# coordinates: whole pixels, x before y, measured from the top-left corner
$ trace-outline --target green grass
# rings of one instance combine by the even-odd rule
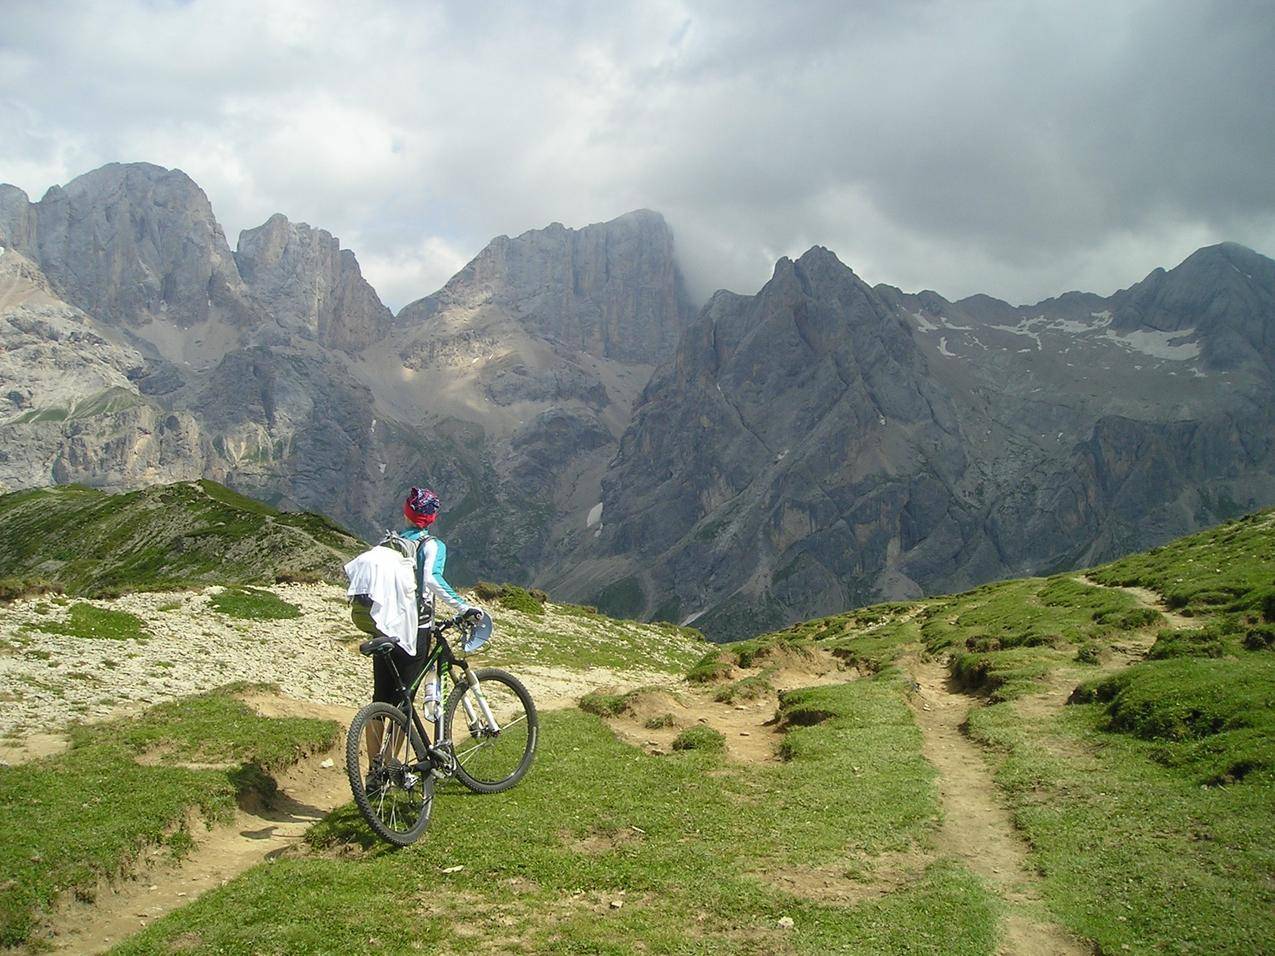
[[[480,799],[448,785],[439,794],[433,827],[421,844],[392,853],[374,843],[357,816],[345,807],[311,832],[310,842],[325,855],[261,866],[154,924],[119,949],[121,953],[167,952],[174,944],[209,953],[384,950],[437,951],[463,939],[465,948],[584,954],[633,952],[636,940],[651,953],[849,952],[987,954],[994,951],[996,910],[985,890],[967,871],[947,860],[921,864],[914,880],[878,899],[851,906],[788,893],[774,874],[820,866],[867,874],[887,851],[926,847],[938,813],[932,771],[919,754],[920,739],[895,675],[820,690],[836,716],[820,724],[792,730],[799,751],[787,763],[764,766],[729,764],[720,753],[690,750],[668,757],[651,757],[618,741],[598,718],[575,710],[545,713],[541,749],[530,775],[510,793]],[[338,852],[345,845],[371,850],[354,863]],[[795,922],[791,931],[778,925],[784,915]],[[464,871],[441,873],[457,863]]]
[[[1142,586],[1164,595],[1170,606],[1191,613],[1209,614],[1217,610],[1261,610],[1275,588],[1275,553],[1270,546],[1275,512],[1266,510],[1148,551],[1129,556],[1094,570],[1091,576],[1106,584]]]
[[[1057,719],[1024,721],[1015,714],[1010,703],[974,710],[969,721],[973,737],[1007,752],[997,778],[1013,804],[1015,820],[1033,846],[1033,862],[1042,874],[1049,906],[1072,931],[1096,941],[1102,953],[1141,952],[1244,954],[1264,951],[1275,933],[1273,877],[1275,873],[1275,829],[1271,783],[1247,778],[1238,786],[1201,786],[1198,775],[1157,759],[1163,744],[1107,730],[1109,718],[1101,704],[1071,706]]]
[[[215,610],[229,617],[252,620],[296,619],[302,615],[299,607],[278,597],[271,592],[258,589],[241,587],[225,589],[213,597],[210,603]]]
[[[688,728],[679,733],[672,743],[672,750],[680,751],[722,752],[725,748],[725,737],[720,731],[706,725],[697,725]]]
[[[107,608],[102,608],[83,602],[78,602],[68,607],[64,620],[40,622],[31,629],[41,632],[88,639],[121,640],[136,640],[150,638],[142,619],[131,613]]]
[[[162,590],[211,583],[267,583],[286,575],[314,576],[333,581],[342,581],[341,564],[364,546],[327,519],[312,515],[283,513],[209,481],[153,486],[139,491],[114,494],[72,485],[0,495],[0,577],[22,579],[36,575],[74,595],[108,597],[135,590]]]
[[[536,606],[542,613],[528,613],[506,608],[494,610],[495,628],[492,642],[473,658],[482,663],[516,669],[524,665],[564,667],[575,670],[588,667],[607,668],[619,671],[637,669],[680,676],[702,654],[706,643],[698,631],[669,624],[618,620],[575,606],[547,602]]]
[[[1209,784],[1242,780],[1268,787],[1275,783],[1275,660],[1265,653],[1241,652],[1238,658],[1221,660],[1181,657],[1147,662],[1081,686],[1072,697],[1076,701],[1101,703],[1104,729],[1141,738],[1156,744],[1147,754],[1167,766],[1176,767],[1199,783]]]
[[[0,871],[6,878],[0,886],[0,945],[22,945],[39,926],[39,916],[61,892],[90,893],[99,878],[119,873],[147,846],[166,845],[176,852],[189,845],[188,812],[194,808],[208,821],[228,819],[238,795],[252,789],[269,791],[273,783],[266,773],[282,768],[303,753],[328,747],[339,732],[334,722],[262,718],[223,690],[163,705],[127,720],[71,728],[71,748],[65,753],[15,767],[0,767]],[[226,770],[190,769],[179,763],[229,762]],[[135,762],[142,753],[162,751],[157,766]]]
[[[1222,637],[1217,631],[1210,628],[1198,629],[1168,629],[1160,631],[1153,646],[1148,652],[1147,657],[1154,660],[1176,657],[1222,657],[1227,648]]]

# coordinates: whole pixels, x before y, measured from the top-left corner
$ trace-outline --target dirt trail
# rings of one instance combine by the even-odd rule
[[[102,883],[92,903],[67,901],[51,916],[48,943],[53,953],[92,954],[104,952],[159,918],[187,904],[255,865],[275,859],[299,845],[309,827],[351,799],[344,767],[344,731],[356,708],[293,699],[255,690],[239,697],[264,717],[294,716],[336,720],[343,726],[338,741],[330,751],[308,757],[279,777],[279,792],[267,803],[255,802],[236,811],[233,822],[207,830],[198,822],[190,830],[197,846],[179,863],[169,863],[163,849],[153,849],[132,878]],[[537,688],[536,705],[542,710],[573,705],[580,693],[593,688],[585,679],[541,683]],[[39,742],[41,752],[58,745],[53,740]],[[647,678],[647,674],[608,674],[613,676]]]
[[[775,720],[778,694],[795,688],[847,682],[860,676],[856,671],[844,669],[841,663],[829,654],[820,654],[817,658],[796,662],[786,662],[776,670],[767,672],[766,668],[736,669],[731,679],[738,680],[766,673],[771,690],[751,700],[720,702],[713,699],[714,692],[722,685],[717,684],[704,688],[694,688],[681,685],[667,691],[650,691],[639,696],[624,713],[607,721],[619,737],[655,756],[670,753],[673,742],[682,731],[697,724],[708,725],[724,736],[727,757],[740,762],[755,763],[777,760],[784,733]],[[671,715],[673,723],[665,727],[646,727],[647,720]]]
[[[1198,628],[1202,626],[1198,619],[1188,617],[1169,609],[1162,595],[1150,589],[1133,586],[1116,586],[1104,584],[1086,575],[1081,575],[1076,579],[1089,586],[1121,590],[1131,595],[1144,607],[1158,611],[1166,618],[1172,627],[1180,629]]]
[[[190,830],[197,845],[181,863],[166,863],[164,850],[154,849],[134,878],[102,885],[93,903],[72,902],[62,905],[50,921],[53,933],[49,941],[53,952],[73,954],[103,953],[160,917],[184,905],[253,866],[276,858],[299,843],[307,829],[336,807],[349,801],[349,789],[344,770],[344,733],[330,751],[310,756],[280,776],[278,793],[268,801],[254,801],[236,811],[233,822],[207,830],[197,823]],[[300,716],[333,719],[347,725],[353,709],[295,701],[258,693],[243,698],[264,716]]]
[[[1016,829],[1008,810],[998,799],[998,789],[979,749],[961,730],[971,707],[972,699],[950,687],[947,670],[937,662],[913,659],[907,664],[920,689],[913,709],[923,735],[923,754],[936,767],[944,820],[938,835],[939,849],[961,860],[1007,902],[1009,908],[1003,922],[1000,952],[1009,956],[1082,956],[1092,950],[1069,936],[1061,927],[1047,920],[1039,891],[1039,878],[1028,865],[1028,847]]]

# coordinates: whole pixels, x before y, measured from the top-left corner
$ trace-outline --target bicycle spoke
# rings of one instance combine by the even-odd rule
[[[532,716],[522,698],[507,679],[498,672],[481,673],[481,691],[469,687],[449,705],[448,736],[457,765],[457,773],[467,786],[501,788],[512,783],[524,772],[535,741]]]

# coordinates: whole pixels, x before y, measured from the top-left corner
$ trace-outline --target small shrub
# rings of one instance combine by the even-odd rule
[[[710,651],[688,671],[686,679],[692,683],[708,683],[728,679],[734,670],[735,658],[730,652],[720,649],[715,649]]]
[[[1088,664],[1096,664],[1100,663],[1101,646],[1095,642],[1086,642],[1079,647],[1076,656],[1076,660],[1081,663]]]
[[[577,704],[581,710],[602,717],[615,717],[621,715],[628,703],[626,695],[595,690],[584,695]]]
[[[63,591],[62,585],[39,578],[12,577],[0,578],[0,603],[8,603],[21,598],[53,593],[62,595]]]
[[[1155,643],[1146,655],[1149,660],[1161,660],[1180,657],[1204,657],[1215,658],[1222,657],[1225,652],[1225,646],[1214,631],[1207,629],[1189,629],[1179,630],[1167,629],[1159,632]]]
[[[1197,605],[1216,606],[1227,605],[1233,602],[1236,595],[1230,591],[1217,589],[1215,590],[1204,590],[1195,592],[1190,595],[1190,603]]]
[[[1244,648],[1255,651],[1275,649],[1275,624],[1257,625],[1250,629],[1243,640]]]
[[[1263,619],[1269,622],[1275,622],[1275,587],[1264,592],[1261,597],[1261,608]]]
[[[663,729],[671,727],[676,725],[676,720],[672,714],[667,713],[650,717],[644,723],[644,728],[652,730]]]
[[[489,602],[498,599],[503,593],[503,586],[485,581],[478,581],[473,587],[473,592],[480,600]]]
[[[765,674],[758,674],[725,685],[717,689],[714,695],[714,701],[721,703],[733,703],[739,700],[753,700],[763,696],[772,691],[773,687]]]
[[[1000,638],[985,636],[974,636],[966,639],[965,644],[967,651],[974,653],[984,653],[992,651],[1000,650],[1002,646]]]
[[[720,732],[706,725],[700,724],[682,731],[673,741],[672,748],[677,751],[697,750],[707,752],[722,752],[725,747],[725,738]]]
[[[513,585],[505,585],[497,600],[503,607],[523,613],[535,616],[542,616],[544,612],[543,604],[527,590],[521,587]]]
[[[1153,626],[1162,623],[1164,619],[1160,612],[1152,608],[1143,607],[1117,614],[1100,615],[1099,622],[1113,626],[1120,630],[1135,630],[1140,628]]]
[[[252,588],[228,588],[212,598],[211,604],[215,610],[229,617],[253,620],[294,619],[302,616],[299,607],[278,597],[269,591]]]

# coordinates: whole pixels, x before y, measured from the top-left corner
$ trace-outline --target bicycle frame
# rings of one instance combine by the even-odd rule
[[[391,657],[387,655],[386,660],[395,678],[400,710],[409,718],[425,749],[423,753],[417,750],[418,761],[411,769],[420,771],[434,770],[440,762],[451,767],[450,745],[441,740],[444,705],[447,697],[444,676],[455,685],[460,685],[454,670],[459,666],[464,672],[464,680],[473,691],[483,718],[494,733],[499,734],[500,728],[482,693],[480,682],[466,658],[457,656],[444,635],[447,625],[436,625],[429,631],[435,643],[425,665],[409,688],[405,685],[400,672]],[[425,678],[434,668],[438,669],[439,697],[430,721],[434,726],[433,738],[428,734],[414,703],[415,694]],[[471,727],[479,719],[468,697],[464,696],[460,701]],[[438,755],[440,751],[446,752],[446,758],[440,761]]]

